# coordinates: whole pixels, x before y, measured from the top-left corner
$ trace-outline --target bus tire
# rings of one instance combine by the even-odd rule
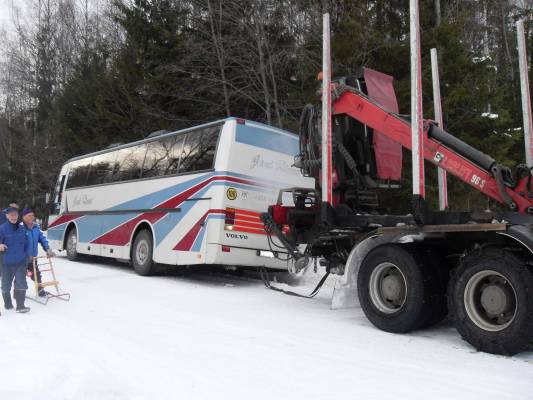
[[[431,319],[433,306],[430,297],[432,286],[429,277],[431,270],[422,265],[421,258],[415,251],[395,244],[378,246],[366,256],[361,265],[358,275],[358,293],[360,304],[367,318],[378,328],[385,331],[395,333],[403,333],[424,327]]]
[[[139,275],[146,276],[152,275],[155,271],[155,267],[153,259],[153,238],[151,232],[146,229],[142,229],[135,237],[133,242],[131,258],[134,269]]]
[[[77,245],[78,239],[77,234],[77,230],[74,226],[68,230],[65,243],[66,252],[67,258],[71,261],[76,261],[80,259],[80,255],[77,251]]]
[[[448,298],[450,314],[458,331],[465,340],[478,350],[494,354],[511,355],[531,349],[533,345],[533,274],[524,260],[504,249],[492,247],[475,251],[464,258],[454,272],[448,287]]]

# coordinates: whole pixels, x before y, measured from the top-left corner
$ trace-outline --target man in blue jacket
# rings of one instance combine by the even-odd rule
[[[1,225],[8,221],[7,220],[6,216],[6,212],[8,208],[15,208],[19,209],[19,206],[17,202],[15,201],[11,201],[8,207],[4,209],[0,212],[0,225]]]
[[[23,208],[22,215],[23,226],[25,227],[29,242],[31,257],[38,257],[38,245],[40,244],[42,248],[47,254],[48,257],[53,257],[55,254],[50,247],[46,238],[41,230],[39,225],[35,222],[35,215],[31,208]],[[42,281],[41,274],[37,266],[36,269],[36,276],[34,276],[33,261],[31,258],[27,266],[27,270],[32,280],[41,283]],[[38,294],[41,297],[45,297],[48,293],[41,287]]]
[[[13,305],[11,299],[10,293],[14,280],[15,289],[14,293],[17,306],[16,311],[22,313],[30,312],[30,308],[25,306],[25,300],[27,287],[26,276],[26,269],[27,263],[30,257],[30,250],[29,241],[24,228],[19,222],[19,212],[17,208],[9,207],[6,211],[7,222],[0,226],[0,251],[3,255],[3,270],[1,282],[1,289],[5,307],[7,309],[12,309]]]
[[[26,282],[26,266],[30,257],[30,244],[24,228],[19,222],[19,212],[17,208],[9,207],[6,211],[7,223],[0,225],[0,251],[3,255],[4,263],[2,275],[2,296],[4,299],[4,305],[7,310],[12,309],[13,305],[10,294],[14,279],[15,282],[15,300],[17,303],[17,312],[26,313],[31,309],[24,305],[26,298],[26,290],[29,286]]]
[[[7,208],[5,209],[3,209],[0,213],[0,225],[4,224],[7,221],[6,216],[6,212]],[[13,207],[19,209],[18,203],[16,201],[12,201],[9,203],[9,207]],[[2,274],[2,257],[0,257],[0,278]]]

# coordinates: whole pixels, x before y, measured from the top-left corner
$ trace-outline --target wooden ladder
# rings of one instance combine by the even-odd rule
[[[49,299],[56,298],[66,301],[70,301],[70,293],[62,292],[59,287],[59,282],[56,277],[51,257],[46,256],[40,256],[36,257],[33,257],[33,273],[35,293],[35,298],[29,297],[30,299],[45,305],[47,304]],[[55,294],[51,293],[44,297],[40,297],[39,294],[40,290],[47,287],[54,287],[56,292]],[[52,278],[49,282],[43,279],[43,273],[50,273]],[[41,283],[37,281],[38,274],[37,273],[37,269],[39,269],[41,276]],[[40,267],[46,267],[43,269]]]

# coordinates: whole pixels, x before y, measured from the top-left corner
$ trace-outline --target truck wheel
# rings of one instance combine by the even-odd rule
[[[428,324],[432,316],[432,304],[429,300],[431,289],[430,268],[425,268],[419,255],[398,245],[384,245],[376,248],[368,254],[361,265],[358,275],[358,294],[361,306],[366,316],[375,326],[384,331],[396,333],[405,333],[422,327]]]
[[[151,232],[143,228],[135,237],[132,249],[132,262],[134,269],[139,275],[146,276],[152,275],[154,273],[153,250],[153,240]]]
[[[511,355],[528,349],[533,346],[533,275],[524,261],[507,251],[496,248],[488,248],[481,251],[468,255],[461,263],[450,280],[448,291],[449,308],[457,330],[465,340],[477,349],[488,353]]]
[[[74,227],[68,231],[66,241],[66,250],[67,258],[72,261],[80,260],[79,259],[80,257],[78,252],[77,251],[77,229]]]

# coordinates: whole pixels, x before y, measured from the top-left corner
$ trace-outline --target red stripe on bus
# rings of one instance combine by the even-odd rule
[[[172,250],[186,251],[190,251],[199,233],[202,226],[209,214],[220,214],[225,212],[225,210],[217,209],[210,209],[197,221],[189,231],[176,245]]]
[[[173,250],[185,251],[189,251],[192,247],[204,222],[210,212],[208,210],[193,226],[189,231],[175,246]]]
[[[60,216],[50,224],[48,226],[49,229],[62,224],[72,221],[83,216],[82,214],[64,214]]]
[[[243,216],[237,214],[235,220],[238,221],[244,221],[260,223],[262,224],[262,222],[259,217],[255,217]]]
[[[238,226],[234,226],[233,229],[233,231],[250,233],[266,235],[267,233],[263,230],[249,228]]]
[[[262,214],[261,212],[257,212],[248,210],[239,209],[235,209],[236,213],[238,214],[242,214],[248,216],[254,217],[258,217]]]
[[[138,223],[144,220],[148,221],[153,224],[165,216],[167,212],[159,213],[144,213],[122,224],[110,231],[91,241],[91,243],[121,246],[125,245],[130,241],[131,235]],[[239,183],[249,184],[253,185],[253,182],[244,179],[227,176],[213,176],[208,179],[155,206],[154,208],[176,208],[195,193],[214,181],[227,181]]]
[[[252,228],[260,229],[264,230],[264,224],[260,223],[256,223],[243,221],[236,221],[234,225],[232,226],[240,226]]]

